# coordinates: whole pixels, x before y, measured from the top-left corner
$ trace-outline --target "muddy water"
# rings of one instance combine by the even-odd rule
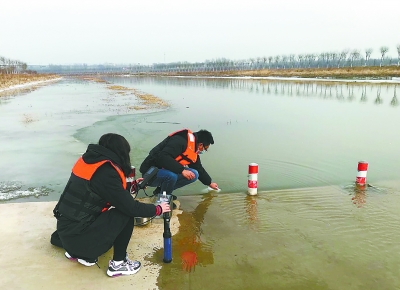
[[[399,190],[386,191],[368,190],[361,193],[367,196],[367,205],[353,204],[350,194],[345,194],[341,188],[329,187],[271,191],[252,197],[237,193],[225,194],[208,194],[195,198],[181,197],[184,212],[179,219],[182,229],[173,239],[173,263],[165,265],[158,280],[160,289],[333,289],[399,289],[400,253],[399,239],[400,234],[398,209],[400,205]],[[150,261],[161,261],[163,253],[161,248]],[[399,189],[399,184],[393,186]]]
[[[0,193],[4,202],[57,200],[76,159],[86,148],[87,143],[96,141],[105,132],[116,132],[126,136],[133,146],[132,163],[138,166],[151,147],[172,131],[185,127],[195,130],[205,128],[212,131],[216,142],[202,158],[202,162],[222,189],[220,193],[209,193],[199,182],[176,192],[184,212],[180,217],[181,230],[173,239],[173,262],[163,267],[159,280],[160,289],[300,289],[399,289],[400,264],[399,237],[400,179],[398,170],[400,137],[396,133],[400,118],[396,84],[293,82],[255,80],[148,78],[109,78],[109,82],[150,93],[170,102],[171,108],[165,111],[144,112],[127,110],[127,106],[138,103],[133,95],[118,95],[108,90],[104,84],[66,80],[22,95],[0,98],[0,125],[1,163]],[[247,197],[247,165],[252,162],[259,163],[259,194],[255,197]],[[368,187],[354,188],[357,164],[361,159],[369,162]],[[162,248],[149,261],[162,264]]]

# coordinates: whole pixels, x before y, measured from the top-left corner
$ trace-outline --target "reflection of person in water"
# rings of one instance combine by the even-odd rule
[[[211,203],[211,199],[215,196],[210,193],[203,195],[203,199],[193,212],[187,212],[183,211],[182,214],[178,215],[180,224],[183,225],[192,225],[190,226],[185,226],[181,227],[177,236],[177,247],[174,247],[174,251],[178,252],[181,258],[183,270],[190,272],[195,269],[196,264],[206,265],[214,263],[211,246],[203,243],[201,239],[201,226],[204,220],[205,215]]]
[[[354,187],[354,195],[352,198],[353,203],[359,207],[359,208],[363,207],[366,203],[366,191],[367,185],[360,185],[356,183]]]

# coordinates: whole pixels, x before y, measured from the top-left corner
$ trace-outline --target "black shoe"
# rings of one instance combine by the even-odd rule
[[[161,189],[161,187],[155,187],[157,188],[153,191],[153,195],[158,195],[160,193]]]

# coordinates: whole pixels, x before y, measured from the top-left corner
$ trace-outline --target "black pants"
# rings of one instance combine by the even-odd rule
[[[51,235],[51,243],[56,246],[64,248],[71,256],[88,260],[94,260],[114,246],[114,251],[113,260],[125,260],[126,252],[134,227],[134,219],[122,213],[118,210],[114,208],[103,213],[92,223],[88,225],[71,221],[65,218],[60,217],[57,222],[57,231]]]

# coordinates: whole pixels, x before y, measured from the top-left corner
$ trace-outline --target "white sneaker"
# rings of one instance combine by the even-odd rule
[[[65,257],[70,260],[72,261],[76,261],[85,266],[92,266],[96,264],[97,263],[97,259],[91,260],[86,260],[78,258],[76,258],[72,256],[67,252],[65,252]]]
[[[107,275],[111,277],[115,277],[123,275],[131,275],[137,273],[140,269],[142,264],[138,261],[133,261],[128,258],[126,258],[126,260],[120,264],[116,265],[114,260],[110,260],[109,262],[109,266],[107,271]]]

